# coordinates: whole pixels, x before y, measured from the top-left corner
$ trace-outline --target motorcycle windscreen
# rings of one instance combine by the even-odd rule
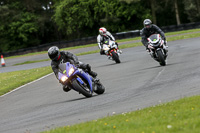
[[[161,39],[159,34],[155,34],[151,35],[148,39],[149,40],[152,45],[153,43],[153,45],[158,47],[160,45]]]
[[[59,67],[59,70],[62,74],[65,70],[66,72],[66,64],[64,63],[62,64],[61,64],[57,67]]]
[[[107,39],[102,43],[108,45],[109,45],[109,41],[111,40]]]
[[[158,42],[160,37],[159,38],[159,34],[154,34],[150,36],[149,39],[152,43],[157,43]]]

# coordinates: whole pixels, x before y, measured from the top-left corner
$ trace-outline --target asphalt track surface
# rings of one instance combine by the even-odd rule
[[[195,38],[193,39],[181,40],[168,43],[169,47],[168,65],[164,67],[160,67],[158,63],[153,60],[146,52],[143,47],[138,47],[126,49],[123,50],[124,53],[120,56],[122,63],[120,64],[116,64],[109,60],[107,60],[105,56],[100,56],[99,53],[90,55],[81,56],[79,57],[83,62],[90,63],[95,71],[99,73],[99,77],[106,88],[105,94],[101,95],[96,95],[91,98],[86,98],[73,90],[67,93],[63,92],[61,86],[56,79],[54,75],[51,75],[43,79],[28,85],[14,92],[0,98],[0,133],[18,133],[29,132],[33,133],[51,129],[60,126],[69,125],[86,121],[92,120],[110,115],[114,112],[118,114],[166,102],[188,96],[200,94],[200,60],[199,62],[200,54],[199,38]]]

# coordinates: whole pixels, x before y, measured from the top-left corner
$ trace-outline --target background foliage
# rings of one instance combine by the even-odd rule
[[[126,0],[19,0],[0,0],[0,52],[5,52],[27,47],[31,47],[50,42],[65,40],[70,40],[83,37],[97,36],[99,27],[105,27],[112,33],[120,32],[138,29],[143,27],[142,21],[146,18],[152,19],[154,23],[160,26],[174,25],[183,23],[196,22],[200,21],[200,0]]]

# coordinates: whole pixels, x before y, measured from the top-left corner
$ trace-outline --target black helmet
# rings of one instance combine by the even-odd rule
[[[59,48],[57,46],[53,46],[49,48],[48,51],[48,55],[51,60],[58,60],[60,55]]]
[[[144,25],[144,27],[149,28],[151,28],[152,21],[149,19],[145,19],[143,23]]]

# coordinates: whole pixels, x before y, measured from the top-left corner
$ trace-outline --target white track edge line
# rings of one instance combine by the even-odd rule
[[[0,97],[0,98],[5,96],[9,94],[22,88],[28,85],[36,82],[49,76],[53,74],[53,72],[51,73],[46,75],[40,78],[30,82],[19,87],[1,96]]]

